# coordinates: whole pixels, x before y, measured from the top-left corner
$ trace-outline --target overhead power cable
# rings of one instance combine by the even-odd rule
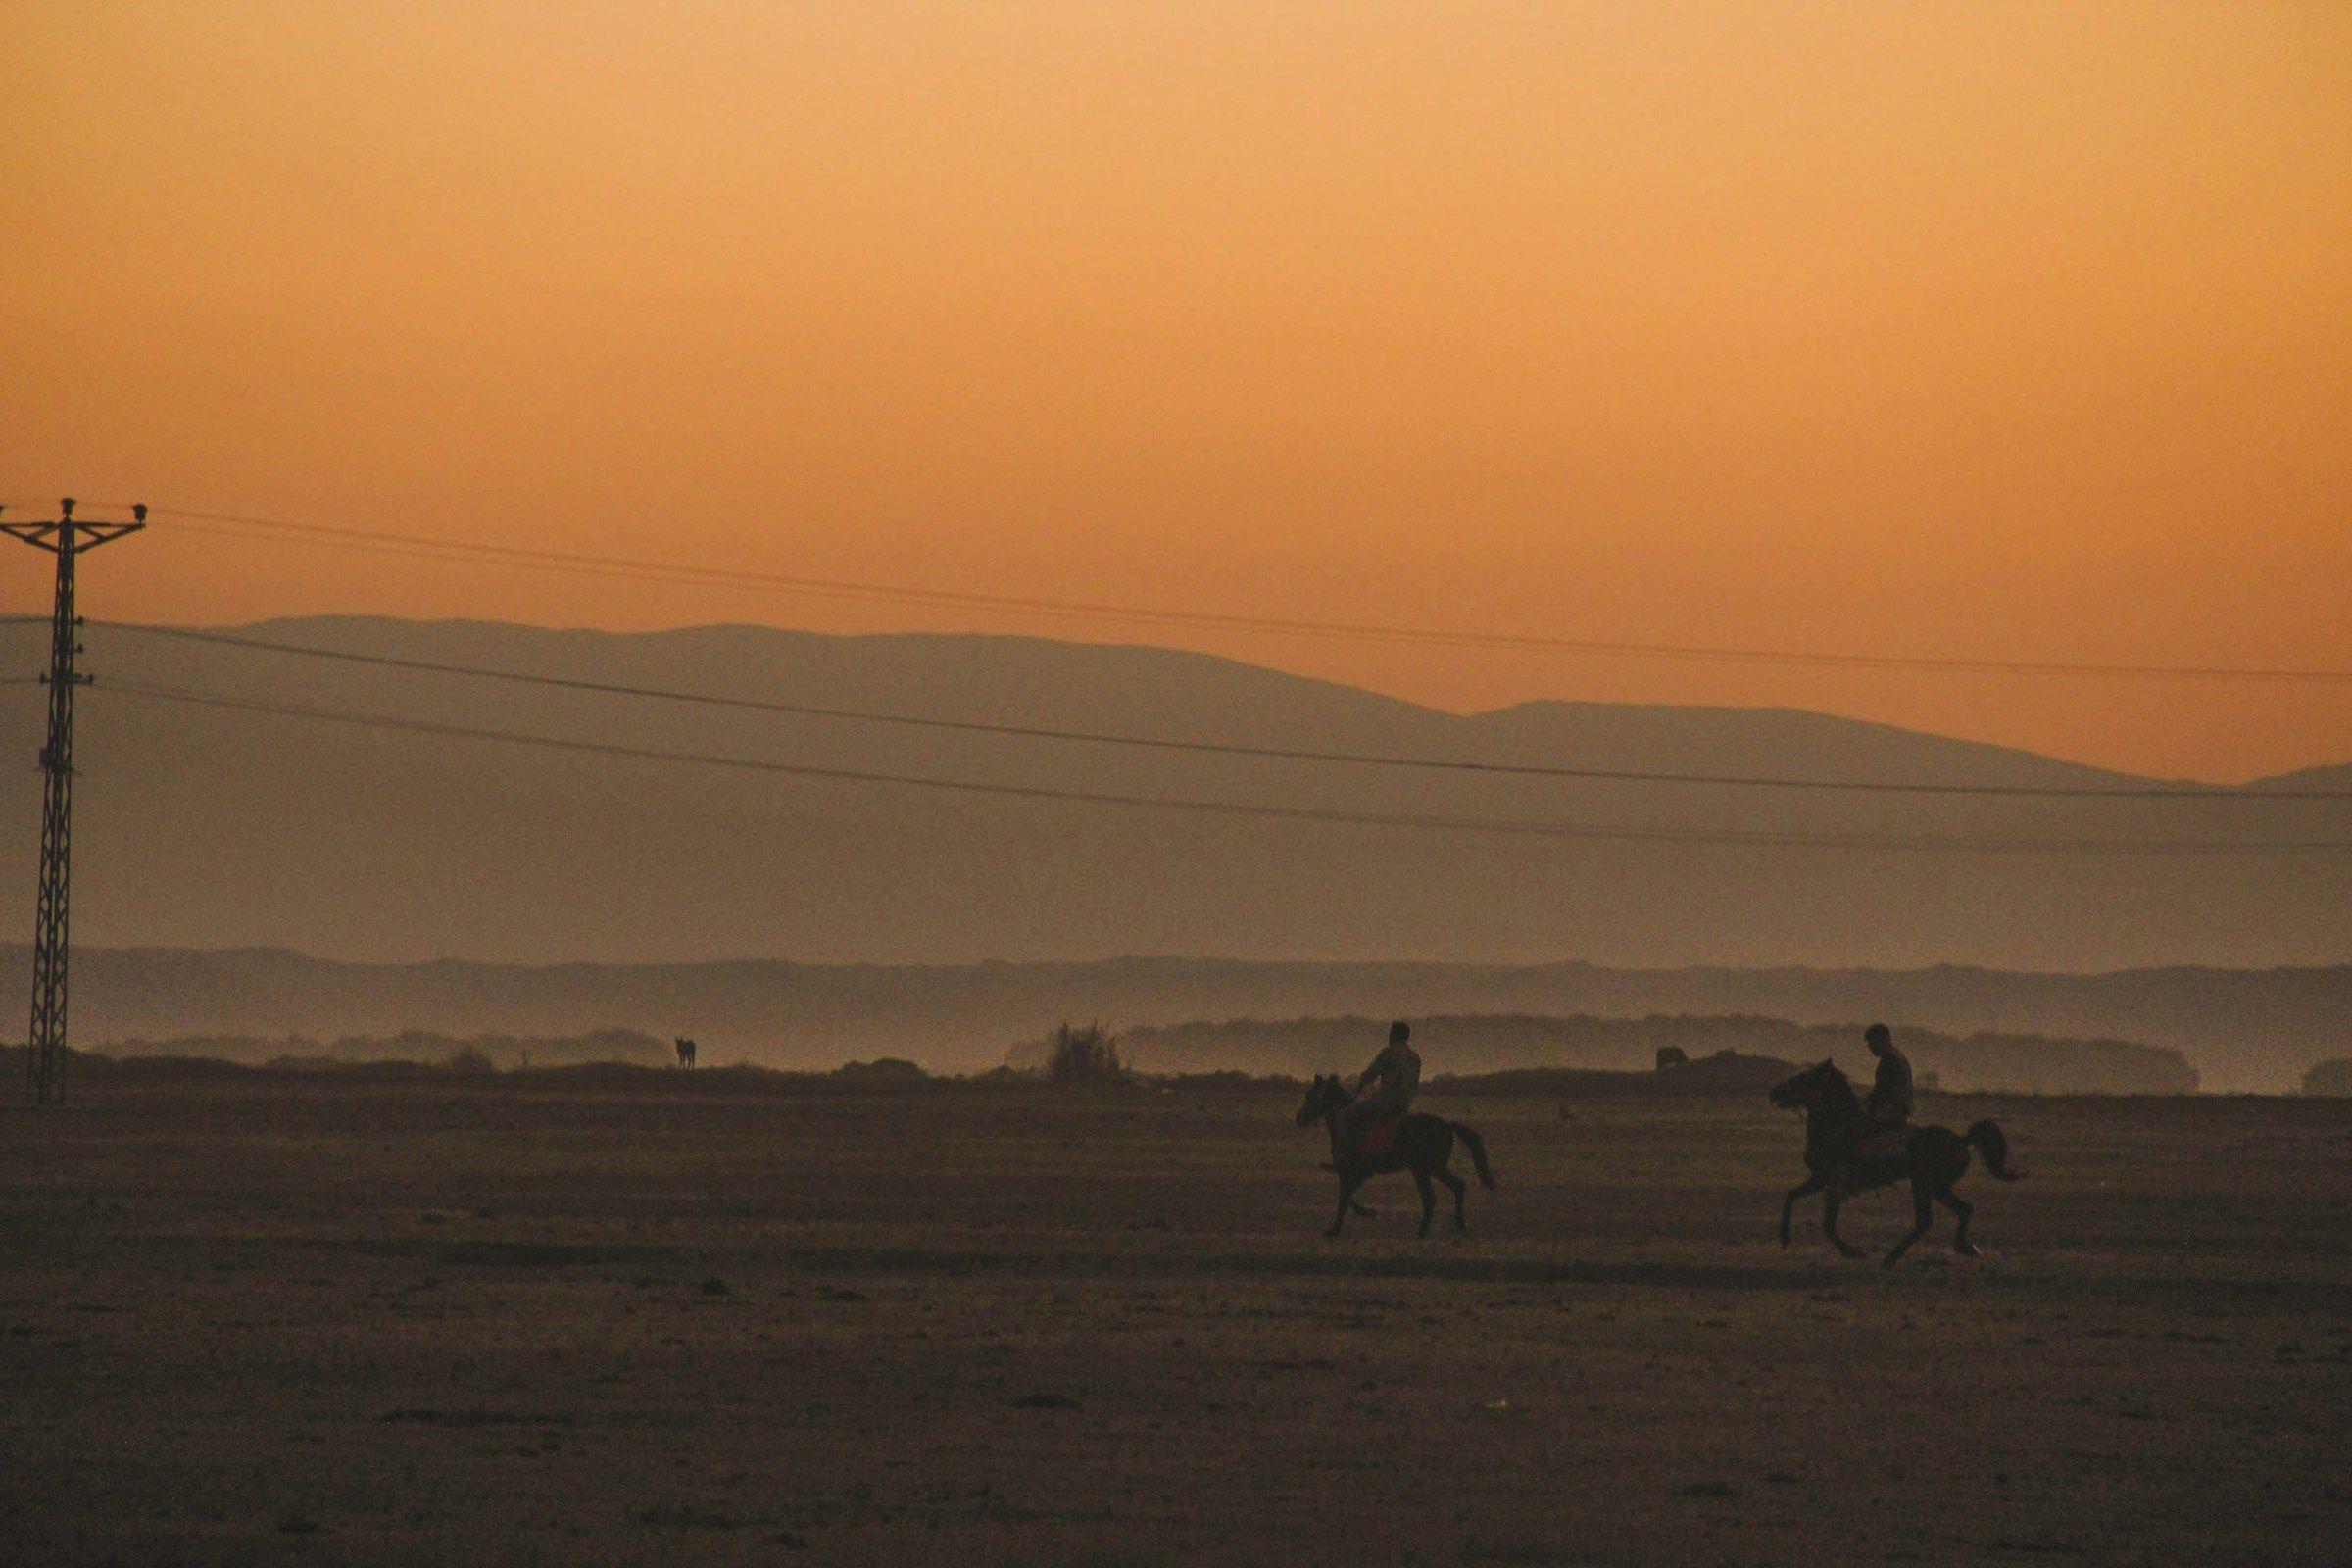
[[[1511,763],[1213,742],[950,718],[840,708],[549,675],[449,662],[321,648],[221,632],[119,621],[92,621],[109,629],[201,644],[370,666],[499,681],[543,688],[806,717],[1140,749],[1297,761],[1588,781],[1755,788],[1790,791],[2043,799],[2137,799],[2214,803],[2352,800],[2352,790],[2236,790],[2146,784],[2106,786],[1978,785],[1925,781],[1868,781]]]
[[[1556,654],[1933,672],[2303,683],[2352,683],[2352,669],[2218,666],[1887,655],[1588,639],[1162,609],[1045,597],[981,593],[685,564],[157,506],[150,509],[151,519],[183,519],[172,531],[220,532],[207,523],[247,531],[229,535],[569,573],[908,605],[972,612],[1315,638]]]
[[[102,688],[106,693],[396,732],[853,783],[1191,813],[1368,826],[1592,841],[1651,842],[1778,848],[1986,854],[2283,854],[2352,851],[2352,840],[2255,841],[2105,839],[2015,839],[1789,833],[1738,830],[1664,828],[1365,811],[1013,785],[815,765],[582,740],[484,727],[428,722],[233,698],[211,693],[117,681]]]

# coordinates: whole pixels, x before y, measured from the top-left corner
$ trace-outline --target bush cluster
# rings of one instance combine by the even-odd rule
[[[1068,1085],[1117,1084],[1127,1082],[1128,1072],[1118,1054],[1117,1037],[1099,1022],[1077,1028],[1065,1022],[1056,1028],[1051,1040],[1046,1073],[1054,1083]]]

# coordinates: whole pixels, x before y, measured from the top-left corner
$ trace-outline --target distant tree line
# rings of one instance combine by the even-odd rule
[[[1730,1050],[1741,1055],[1803,1063],[1829,1057],[1867,1077],[1870,1063],[1859,1040],[1865,1021],[1820,1026],[1751,1015],[1653,1015],[1642,1018],[1495,1014],[1415,1018],[1415,1037],[1430,1074],[1487,1074],[1542,1069],[1642,1071],[1654,1068],[1661,1051],[1679,1051],[1692,1063]],[[1898,1041],[1919,1072],[1946,1091],[2082,1094],[2186,1094],[2198,1088],[2198,1076],[2179,1050],[2125,1041],[1984,1033],[1961,1037],[1892,1021]],[[1253,1019],[1129,1029],[1126,1038],[1129,1065],[1137,1071],[1162,1075],[1229,1069],[1298,1074],[1360,1068],[1385,1036],[1386,1018],[1323,1017],[1277,1021]]]
[[[413,1029],[386,1036],[348,1035],[327,1042],[302,1035],[275,1037],[225,1035],[126,1039],[100,1047],[96,1054],[120,1059],[173,1057],[217,1059],[286,1069],[327,1068],[377,1062],[405,1062],[445,1067],[459,1071],[487,1072],[610,1062],[656,1066],[673,1059],[673,1047],[647,1034],[627,1029],[609,1029],[568,1036],[521,1036],[496,1033],[461,1036]]]

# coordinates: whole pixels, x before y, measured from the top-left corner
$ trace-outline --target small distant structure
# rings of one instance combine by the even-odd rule
[[[1687,1053],[1683,1048],[1675,1046],[1658,1047],[1655,1053],[1655,1066],[1657,1071],[1662,1072],[1688,1065],[1690,1060]]]
[[[2311,1068],[2303,1078],[2301,1087],[2303,1095],[2319,1097],[2335,1097],[2352,1096],[2352,1058],[2336,1058],[2322,1061]]]
[[[691,1069],[696,1065],[697,1046],[694,1040],[684,1037],[674,1037],[674,1044],[678,1067],[685,1069]]]
[[[929,1082],[929,1077],[919,1064],[904,1058],[881,1057],[869,1062],[854,1060],[835,1068],[830,1076],[839,1083],[860,1087],[880,1089],[921,1086]]]

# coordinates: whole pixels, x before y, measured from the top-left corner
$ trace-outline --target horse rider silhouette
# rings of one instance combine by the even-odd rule
[[[1418,1088],[1422,1060],[1409,1045],[1410,1025],[1400,1020],[1391,1025],[1388,1044],[1374,1058],[1355,1083],[1359,1099],[1337,1113],[1335,1122],[1344,1140],[1359,1146],[1364,1135],[1384,1123],[1403,1118]]]
[[[1907,1058],[1893,1044],[1890,1030],[1885,1023],[1874,1023],[1865,1030],[1865,1044],[1877,1060],[1873,1086],[1862,1106],[1864,1120],[1856,1128],[1851,1152],[1856,1159],[1873,1158],[1874,1152],[1900,1152],[1899,1141],[1891,1136],[1909,1124],[1914,1111],[1913,1072]]]

